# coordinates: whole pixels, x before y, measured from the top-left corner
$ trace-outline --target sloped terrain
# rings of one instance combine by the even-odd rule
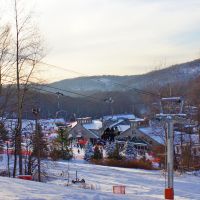
[[[153,71],[149,73],[141,75],[119,76],[100,76],[82,77],[62,80],[57,82],[51,83],[50,86],[57,87],[63,89],[80,92],[86,92],[91,93],[99,91],[123,91],[131,89],[123,86],[126,85],[130,87],[135,87],[141,89],[156,85],[164,86],[169,83],[185,82],[197,78],[200,74],[200,59],[181,64],[171,66],[167,68],[159,70]]]
[[[76,161],[64,162],[60,161],[55,163],[54,167],[52,166],[47,170],[52,177],[52,174],[57,175],[53,180],[49,179],[48,183],[41,183],[10,178],[0,177],[0,200],[14,200],[16,199],[25,200],[78,200],[82,199],[87,200],[115,200],[119,199],[128,200],[134,199],[135,200],[150,200],[163,199],[163,193],[165,185],[165,179],[160,171],[151,171],[135,169],[130,169],[111,167],[92,165],[80,160],[74,160]],[[200,178],[193,175],[185,175],[179,176],[175,176],[175,200],[200,200],[200,195],[199,189],[200,187]],[[76,185],[66,186],[67,182],[66,178],[60,176],[61,172],[69,170],[70,176],[70,182],[75,176],[77,170],[78,172],[78,178],[84,178],[87,184],[94,185],[93,190],[89,189],[83,189]],[[122,185],[126,186],[126,194],[122,195],[112,194],[112,185]]]

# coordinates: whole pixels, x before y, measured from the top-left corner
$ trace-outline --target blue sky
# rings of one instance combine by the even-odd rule
[[[68,69],[74,70],[91,75],[108,74],[123,75],[140,74],[145,73],[154,69],[160,65],[161,68],[172,64],[184,62],[198,58],[200,54],[200,0],[29,0],[29,3],[34,2],[35,15],[42,33],[46,41],[48,51],[45,61]],[[51,75],[54,80],[76,76],[63,71],[57,71],[57,75],[52,71]]]

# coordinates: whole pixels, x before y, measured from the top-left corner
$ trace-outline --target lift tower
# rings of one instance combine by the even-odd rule
[[[165,199],[169,199],[173,200],[174,198],[174,131],[173,133],[175,123],[182,124],[187,123],[186,114],[183,114],[183,108],[184,102],[182,98],[180,97],[172,97],[168,98],[162,98],[160,103],[161,105],[161,109],[160,114],[156,114],[157,118],[158,118],[166,123],[167,127],[166,143],[167,147],[167,186],[165,189]]]

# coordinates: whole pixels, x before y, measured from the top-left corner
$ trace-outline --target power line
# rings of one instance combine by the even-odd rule
[[[48,86],[50,85],[46,85],[42,84],[44,85],[40,85],[38,86],[50,88],[55,90],[69,93],[78,95],[86,98],[90,98],[94,100],[89,100],[89,101],[97,103],[105,103],[102,100],[94,97],[89,96],[75,92],[74,92],[67,90],[61,89],[56,87]],[[54,92],[44,89],[34,86],[30,86],[32,89],[45,92],[50,94],[57,95],[56,92]],[[11,81],[6,80],[2,79],[4,81],[10,82],[12,84],[14,83]],[[29,84],[34,84],[35,86],[35,83],[30,81],[28,81]],[[6,77],[13,78],[14,78],[14,77],[6,75],[8,76]],[[63,95],[63,96],[68,97],[70,97],[64,94]],[[20,79],[20,80],[25,81],[27,80]]]
[[[35,60],[30,58],[28,58],[25,56],[21,56],[22,58],[24,57],[29,60],[32,61],[36,61],[38,63],[48,66],[53,67],[57,69],[59,69],[69,72],[83,76],[88,77],[92,76],[85,73],[78,72],[74,70],[72,70],[65,68],[52,64],[47,63],[42,61]],[[146,95],[154,96],[155,97],[159,97],[160,99],[160,95],[140,89],[128,86],[128,85],[116,82],[111,80],[111,81],[114,85],[118,85],[119,86],[128,88],[129,90],[133,90],[138,93]],[[94,77],[90,80],[99,81],[97,82],[102,82],[102,80],[101,79],[96,77],[96,78]],[[11,54],[10,52],[9,54]],[[12,55],[14,55],[13,53]]]
[[[128,86],[128,85],[120,83],[114,81],[110,81],[115,85],[117,85],[123,87],[129,88],[129,90],[135,90],[136,92],[141,93],[147,95],[155,96],[160,98],[160,95],[150,92],[143,90]],[[78,72],[73,70],[71,70],[58,66],[44,62],[39,62],[42,64],[56,68],[61,69],[65,71],[71,72],[77,74],[82,75],[80,76],[90,77],[90,75],[83,73]],[[96,77],[96,78],[94,77],[90,80],[94,80],[95,82],[95,80],[99,82],[102,82],[102,80]]]

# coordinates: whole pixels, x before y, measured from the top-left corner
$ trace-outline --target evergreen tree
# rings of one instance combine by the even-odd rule
[[[33,150],[32,152],[32,156],[36,156],[37,158],[38,152],[39,150],[40,152],[40,157],[43,158],[47,157],[48,148],[47,147],[47,143],[44,137],[44,135],[42,131],[42,129],[40,125],[38,125],[38,129],[36,134],[36,130],[34,134],[33,133],[32,142],[32,146]]]
[[[131,160],[136,159],[137,155],[137,150],[135,148],[133,143],[129,141],[127,141],[124,147],[124,151],[123,149],[122,153],[126,159]]]
[[[117,160],[121,160],[122,158],[121,152],[119,146],[119,145],[120,144],[116,143],[114,151],[112,155],[112,158]]]
[[[0,138],[3,142],[4,141],[8,140],[8,132],[5,127],[3,122],[0,122]]]
[[[0,151],[4,149],[6,143],[6,147],[7,151],[9,147],[9,144],[5,142],[9,139],[9,137],[8,132],[5,127],[3,122],[0,122]],[[7,154],[7,163],[8,175],[10,178],[10,157],[8,153]]]
[[[103,158],[103,154],[98,146],[96,145],[94,149],[94,153],[93,158],[96,159],[102,159]]]
[[[116,143],[110,143],[112,144],[107,143],[105,147],[106,154],[108,158],[111,158],[115,150]]]
[[[108,157],[109,158],[119,160],[123,159],[122,158],[121,151],[118,143],[110,143],[112,144],[108,144],[106,147],[106,153]]]
[[[4,148],[3,147],[6,140],[7,141],[9,139],[8,135],[8,131],[6,130],[3,122],[0,122],[0,150]]]
[[[69,149],[70,144],[69,135],[67,128],[63,127],[60,127],[58,130],[58,136],[53,143],[53,147],[52,154],[57,155],[57,158],[61,158],[65,160],[68,160],[72,158],[72,152],[70,148]]]
[[[37,123],[36,129],[33,135],[31,143],[32,147],[32,153],[28,158],[28,174],[32,174],[33,172],[33,171],[37,170],[38,178],[39,183],[41,180],[41,160],[47,157],[48,147],[47,148],[47,143],[44,137],[41,126],[38,124]]]
[[[86,160],[90,160],[94,155],[93,145],[92,144],[88,142],[86,146],[85,151],[84,159]]]

